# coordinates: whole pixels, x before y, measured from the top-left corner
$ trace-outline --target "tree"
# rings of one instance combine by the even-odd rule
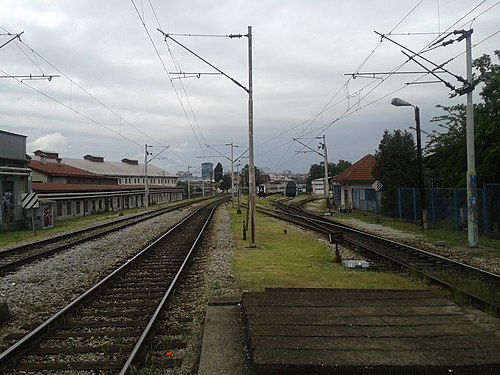
[[[227,174],[224,174],[220,183],[220,188],[223,192],[228,190],[231,189],[232,185],[231,174],[229,173],[225,173]]]
[[[474,85],[481,84],[482,88],[480,95],[483,102],[474,105],[475,157],[478,186],[484,183],[500,181],[500,65],[492,63],[490,56],[484,55],[473,61],[473,67],[480,73],[474,76]],[[430,120],[437,123],[446,131],[433,133],[426,149],[428,167],[432,175],[442,186],[455,187],[465,187],[467,165],[465,106],[462,104],[448,107],[437,105],[447,113]],[[500,60],[500,51],[496,50],[495,54]]]
[[[242,180],[242,186],[248,186],[249,180],[249,165],[247,164],[241,169],[240,174],[240,176]],[[260,170],[255,165],[255,184],[256,186],[259,184],[260,174]]]
[[[333,163],[328,163],[328,172],[329,176],[334,176],[340,173],[347,168],[352,165],[352,163],[341,159],[337,164]],[[307,180],[307,184],[310,185],[312,180],[319,178],[324,178],[324,163],[319,164],[315,164],[311,165]]]
[[[223,167],[221,163],[219,162],[214,169],[214,180],[215,182],[219,182],[222,180],[223,176]]]
[[[185,197],[186,196],[188,196],[188,184],[187,180],[185,181],[178,180],[176,186],[182,188],[183,188]],[[193,187],[191,184],[189,187],[191,191],[189,192],[192,193],[193,191]]]
[[[465,187],[466,155],[466,134],[465,111],[465,105],[461,104],[450,107],[436,106],[447,113],[433,118],[430,122],[439,122],[438,126],[446,130],[443,134],[436,132],[432,134],[425,150],[426,154],[425,161],[426,167],[434,180],[435,185],[445,187]]]
[[[396,198],[395,189],[398,187],[416,187],[418,180],[418,168],[416,146],[412,134],[405,130],[404,131],[397,129],[392,134],[386,129],[375,154],[376,164],[372,172],[374,178],[380,181],[384,186],[381,203],[381,212],[390,216],[394,215],[395,210]]]

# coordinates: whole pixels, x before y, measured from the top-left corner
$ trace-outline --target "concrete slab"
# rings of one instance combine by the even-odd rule
[[[485,318],[488,324],[481,324],[475,315],[433,292],[423,291],[351,290],[324,289],[272,289],[262,293],[244,293],[242,303],[253,369],[256,374],[348,373],[353,374],[428,374],[500,374],[500,324],[498,320]]]
[[[213,301],[209,304],[206,314],[201,355],[198,371],[197,375],[249,375],[251,372],[245,349],[245,343],[241,313],[240,298],[236,302],[233,298],[221,300]]]

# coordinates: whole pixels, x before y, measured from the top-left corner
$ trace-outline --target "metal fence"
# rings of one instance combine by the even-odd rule
[[[445,223],[451,224],[455,229],[459,230],[467,227],[467,192],[465,188],[461,189],[451,189],[437,188],[435,189],[425,189],[426,205],[428,212],[428,222],[432,224]],[[491,232],[496,233],[500,233],[500,184],[487,184],[477,190],[478,228],[481,233]],[[415,222],[419,222],[420,202],[420,193],[418,188],[397,188],[395,212],[400,219]]]

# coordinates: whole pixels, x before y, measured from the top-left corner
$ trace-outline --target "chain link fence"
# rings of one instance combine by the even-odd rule
[[[427,221],[434,225],[441,224],[454,226],[452,227],[458,231],[467,227],[467,189],[433,188],[435,189],[425,189],[426,207],[428,211]],[[481,233],[500,233],[500,184],[487,184],[477,190],[478,228]],[[400,219],[417,223],[420,219],[420,191],[416,188],[397,188],[395,212]]]

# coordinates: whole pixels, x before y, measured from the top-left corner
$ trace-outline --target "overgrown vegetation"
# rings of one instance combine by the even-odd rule
[[[242,289],[256,291],[261,291],[269,287],[339,288],[398,289],[422,289],[421,285],[416,285],[407,277],[388,273],[364,271],[350,271],[335,263],[335,259],[326,242],[318,241],[316,237],[306,235],[300,230],[260,214],[256,215],[258,232],[256,249],[248,249],[248,241],[242,240],[242,233],[244,214],[237,215],[235,209],[230,209],[232,221],[232,227],[235,238],[236,249],[232,267]]]
[[[480,94],[482,101],[474,105],[475,150],[476,169],[478,186],[487,183],[500,182],[500,65],[493,63],[491,57],[486,54],[474,60],[473,65],[478,73],[474,78],[474,84],[482,87]],[[426,150],[427,167],[435,179],[444,187],[466,187],[465,173],[467,169],[466,146],[465,106],[462,104],[452,106],[437,106],[445,111],[443,115],[435,117],[432,121],[437,122],[443,130],[432,135]],[[494,52],[498,59],[500,59],[500,49]]]

